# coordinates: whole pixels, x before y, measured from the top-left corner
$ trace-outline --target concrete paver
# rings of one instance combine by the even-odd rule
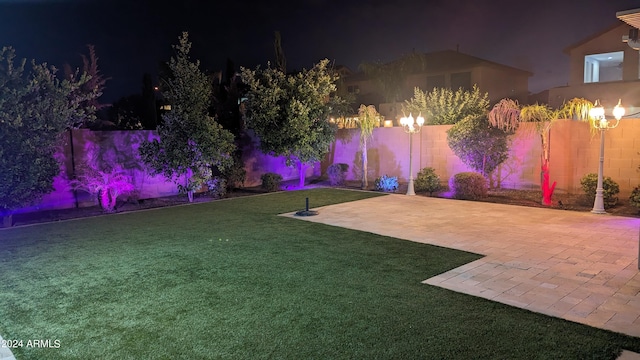
[[[638,250],[640,219],[560,210],[391,194],[385,196],[317,208],[318,216],[295,218],[482,254],[486,257],[425,280],[423,283],[456,291],[592,326],[640,337],[640,272],[638,268]]]

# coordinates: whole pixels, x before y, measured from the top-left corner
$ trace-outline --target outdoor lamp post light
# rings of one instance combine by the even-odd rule
[[[400,123],[404,130],[404,131],[408,133],[410,137],[409,168],[409,182],[407,191],[406,195],[415,195],[414,187],[414,183],[412,161],[412,138],[414,133],[419,133],[421,129],[424,124],[425,120],[420,114],[415,120],[410,113],[409,117],[403,117],[400,119]]]
[[[616,120],[615,124],[609,121],[605,118],[605,112],[603,106],[599,104],[599,100],[596,100],[594,107],[590,109],[590,115],[593,120],[594,127],[600,131],[600,154],[598,174],[596,194],[593,208],[591,212],[595,214],[607,214],[604,208],[603,189],[603,173],[604,151],[604,131],[610,129],[617,127],[621,118],[625,115],[625,109],[621,105],[621,99],[613,110],[613,114]]]

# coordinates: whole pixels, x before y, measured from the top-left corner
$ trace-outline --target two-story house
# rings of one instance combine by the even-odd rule
[[[549,105],[556,108],[571,98],[584,98],[593,102],[599,99],[609,114],[620,98],[628,114],[636,112],[636,108],[640,107],[640,60],[639,53],[626,43],[623,39],[629,36],[630,30],[635,28],[625,23],[621,22],[568,47],[563,51],[570,56],[569,85],[550,89],[549,94]]]
[[[460,88],[467,90],[472,89],[473,85],[477,85],[481,92],[487,92],[492,104],[507,97],[526,103],[528,96],[528,80],[532,73],[524,70],[501,64],[452,50],[421,54],[423,61],[423,70],[409,74],[405,77],[400,96],[400,102],[410,99],[413,95],[415,86],[425,91],[429,91],[435,88],[448,88],[456,90]],[[389,103],[382,93],[377,82],[362,72],[346,75],[340,86],[345,87],[341,90],[354,95],[356,108],[361,104],[370,105],[375,105],[379,112],[387,119],[397,120],[402,116],[400,104]]]

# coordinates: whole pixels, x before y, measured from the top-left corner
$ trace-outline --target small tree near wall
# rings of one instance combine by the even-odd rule
[[[192,62],[189,58],[191,44],[188,40],[188,33],[184,32],[179,39],[179,43],[173,47],[177,54],[167,63],[171,74],[161,82],[162,95],[171,103],[171,111],[163,115],[163,123],[158,128],[159,140],[143,143],[140,148],[141,158],[154,174],[161,174],[176,183],[180,192],[187,194],[190,202],[192,202],[194,193],[212,177],[212,167],[224,169],[234,162],[231,156],[235,148],[233,135],[221,127],[209,113],[212,89],[211,80],[199,68],[199,61]]]
[[[336,88],[337,74],[328,67],[329,61],[324,59],[311,69],[294,74],[285,74],[281,69],[269,67],[265,69],[242,69],[242,81],[248,85],[248,89],[245,113],[248,127],[254,130],[260,141],[260,148],[264,153],[286,157],[287,165],[291,166],[297,162],[299,166],[299,186],[303,188],[305,181],[305,169],[307,165],[320,161],[328,151],[335,136],[335,126],[329,122],[329,116],[335,103],[341,100],[332,95]]]
[[[447,142],[454,153],[460,158],[462,162],[479,172],[486,177],[491,173],[503,162],[508,158],[508,133],[500,129],[490,126],[486,115],[484,116],[478,116],[468,117],[457,123],[447,131]]]

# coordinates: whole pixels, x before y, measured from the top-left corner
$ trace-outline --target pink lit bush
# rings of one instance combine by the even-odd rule
[[[85,165],[80,168],[79,173],[76,179],[71,181],[72,187],[77,190],[82,190],[94,195],[103,211],[109,213],[115,211],[117,196],[133,192],[134,188],[128,176],[118,167],[110,167],[100,170],[92,166]]]
[[[460,199],[474,200],[483,198],[487,196],[488,186],[486,178],[479,173],[471,172],[462,172],[451,177],[449,181],[449,185],[453,198]]]

